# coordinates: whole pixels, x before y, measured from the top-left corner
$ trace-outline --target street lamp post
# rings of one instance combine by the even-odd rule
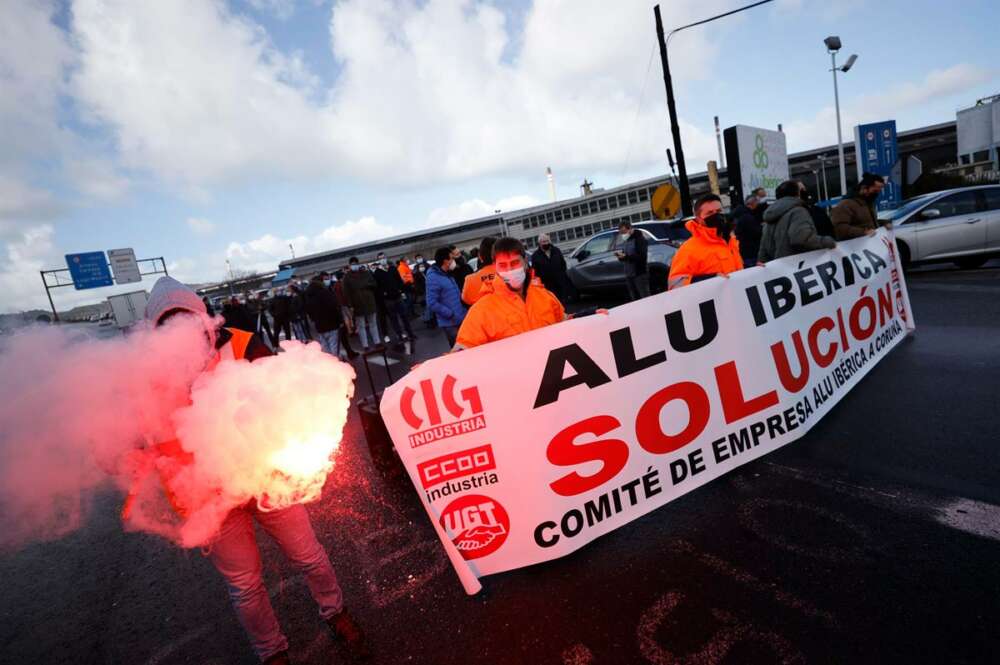
[[[681,140],[672,82],[668,58],[668,46],[670,38],[676,33],[686,29],[700,25],[774,1],[772,0],[758,0],[757,2],[705,19],[679,27],[671,31],[664,38],[664,32],[659,5],[654,6],[654,13],[665,87],[673,141],[679,175],[679,184],[682,215],[687,217],[693,214],[689,183]]]
[[[852,67],[858,56],[852,54],[844,65],[838,69],[836,63],[836,55],[842,46],[840,38],[836,36],[829,36],[824,41],[831,58],[835,100],[840,177],[841,191],[841,196],[846,196],[847,188],[846,167],[843,147],[837,78],[837,71],[839,70],[845,73]]]

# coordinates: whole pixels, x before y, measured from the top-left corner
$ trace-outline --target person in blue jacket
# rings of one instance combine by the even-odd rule
[[[438,325],[444,332],[448,341],[449,347],[453,347],[456,341],[458,329],[465,317],[467,310],[461,299],[461,293],[456,282],[449,274],[455,267],[455,262],[448,247],[442,247],[435,251],[435,264],[426,272],[426,299],[427,307],[435,314]]]

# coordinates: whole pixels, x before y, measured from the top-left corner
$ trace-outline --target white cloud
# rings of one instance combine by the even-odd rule
[[[464,220],[492,215],[497,210],[508,212],[541,204],[541,200],[529,195],[517,195],[498,200],[493,204],[477,198],[464,201],[457,204],[433,209],[428,215],[425,225],[427,227],[433,227]]]
[[[54,229],[49,223],[28,226],[24,226],[10,233],[4,234],[2,241],[4,249],[4,259],[0,266],[0,291],[3,295],[0,305],[0,312],[14,312],[39,307],[45,302],[43,286],[38,271],[53,267],[55,250],[53,243]]]
[[[984,68],[965,63],[961,63],[944,69],[931,70],[921,81],[898,83],[882,93],[855,97],[841,107],[841,121],[844,142],[853,142],[853,127],[859,124],[897,118],[902,110],[916,108],[931,101],[938,101],[960,95],[977,86],[1000,78],[1000,70]],[[824,108],[813,117],[794,120],[785,124],[784,128],[789,142],[789,150],[794,151],[836,144],[836,116],[834,106]],[[900,125],[899,130],[908,128]]]
[[[558,169],[623,167],[626,157],[625,141],[637,127],[646,138],[632,147],[632,164],[660,161],[664,140],[661,105],[650,103],[635,117],[654,41],[649,5],[639,0],[628,2],[537,0],[528,12],[513,59],[509,51],[512,36],[503,14],[489,2],[346,0],[334,5],[330,27],[332,50],[340,68],[333,89],[323,89],[301,54],[279,52],[262,27],[216,3],[197,0],[169,3],[80,0],[73,7],[73,31],[80,48],[80,66],[73,80],[75,94],[87,110],[112,131],[126,166],[148,170],[185,191],[267,174],[288,178],[324,178],[346,174],[379,181],[429,183],[538,169],[550,164]],[[677,80],[709,76],[718,48],[709,42],[692,49],[682,34],[672,45]],[[725,0],[673,0],[664,17],[671,25],[727,5]]]
[[[229,260],[234,269],[265,272],[275,270],[280,261],[291,258],[291,245],[297,257],[385,237],[397,232],[393,227],[381,224],[373,217],[367,216],[356,220],[349,220],[342,223],[329,226],[313,236],[278,237],[270,233],[246,242],[233,242],[228,245],[224,258]]]
[[[196,234],[205,235],[211,234],[215,229],[215,223],[204,218],[189,217],[186,221],[187,226]]]

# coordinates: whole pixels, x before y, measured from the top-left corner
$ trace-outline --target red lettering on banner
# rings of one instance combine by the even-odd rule
[[[497,468],[491,446],[487,445],[461,451],[438,457],[417,464],[418,474],[424,489],[458,478]]]
[[[783,340],[771,345],[771,351],[778,375],[783,387],[790,393],[797,393],[807,385],[810,374],[810,363],[804,347],[800,331],[795,331],[792,336],[799,367],[799,376],[793,376]]]
[[[695,382],[681,382],[667,387],[653,394],[641,407],[636,418],[636,436],[641,447],[653,454],[665,454],[678,449],[690,443],[702,432],[707,425],[710,413],[710,406],[708,396],[704,389]],[[688,423],[680,433],[673,435],[665,434],[660,424],[660,415],[664,406],[674,400],[681,400],[686,404],[688,411]]]
[[[777,392],[773,390],[751,399],[745,400],[735,360],[715,367],[715,373],[726,423],[730,424],[780,403]]]
[[[824,368],[830,365],[836,357],[838,348],[837,342],[832,340],[824,354],[819,351],[818,340],[820,332],[825,331],[829,332],[834,330],[836,325],[832,318],[828,317],[822,317],[812,324],[808,333],[808,343],[810,352],[816,363],[820,368]]]
[[[629,457],[629,449],[627,443],[619,439],[604,439],[583,443],[575,443],[577,438],[586,434],[601,436],[619,427],[621,423],[615,417],[602,415],[589,418],[565,428],[552,439],[546,450],[548,460],[553,464],[560,466],[571,466],[595,461],[602,462],[601,469],[589,476],[584,476],[574,471],[550,483],[551,490],[563,496],[572,496],[594,489],[611,479],[623,469]]]

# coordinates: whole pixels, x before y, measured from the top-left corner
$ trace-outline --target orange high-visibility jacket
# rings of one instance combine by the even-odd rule
[[[731,235],[728,242],[718,235],[716,229],[707,227],[695,220],[689,220],[685,226],[693,236],[685,241],[673,256],[668,281],[668,289],[690,284],[693,278],[734,272],[743,268],[743,261],[740,254],[739,243],[735,235]]]
[[[529,284],[525,300],[505,286],[497,285],[492,293],[484,295],[468,312],[459,330],[457,337],[457,344],[463,347],[470,348],[516,335],[563,321],[565,317],[565,311],[558,299],[550,292],[532,280]]]
[[[406,262],[401,260],[398,265],[397,269],[400,276],[405,284],[414,284],[414,278],[412,270]]]
[[[461,296],[464,303],[471,306],[477,302],[484,296],[494,291],[494,281],[498,279],[495,268],[492,264],[483,267],[473,274],[466,277]]]
[[[177,464],[172,471],[161,466],[157,468],[164,491],[173,510],[181,517],[186,517],[189,509],[171,487],[171,481],[181,467],[193,463],[194,455],[183,449],[177,438],[154,445],[155,456],[173,459]],[[246,358],[247,349],[253,337],[253,333],[233,328],[224,328],[233,336],[217,353],[215,364],[222,360],[242,360]],[[122,519],[128,521],[142,480],[142,477],[134,479],[133,486],[126,497],[121,513]]]

